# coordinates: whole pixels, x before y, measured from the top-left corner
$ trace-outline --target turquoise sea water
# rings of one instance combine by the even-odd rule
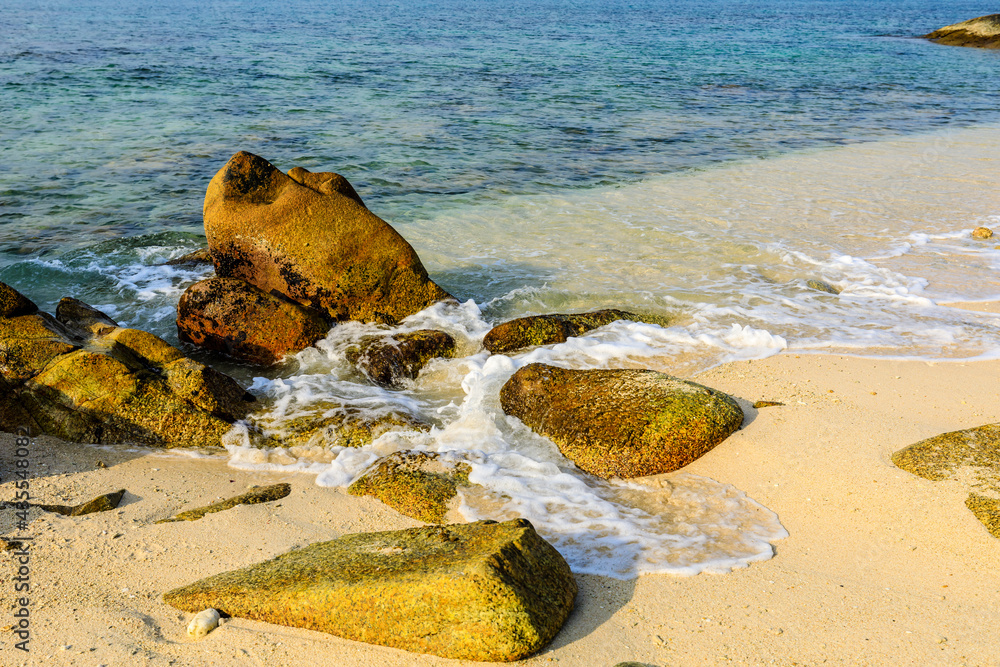
[[[299,2],[164,2],[145,5],[95,0],[4,6],[0,39],[0,277],[49,310],[66,294],[98,306],[125,324],[146,328],[176,343],[174,308],[182,290],[209,271],[160,266],[163,261],[203,245],[201,206],[208,180],[238,149],[257,153],[285,170],[297,165],[345,174],[375,213],[389,221],[414,245],[432,276],[465,305],[424,313],[401,327],[438,326],[458,336],[467,355],[434,367],[406,393],[386,393],[361,383],[343,358],[343,348],[369,329],[342,326],[321,346],[273,370],[247,369],[204,355],[272,401],[258,423],[280,430],[282,418],[309,412],[321,398],[355,406],[398,405],[435,423],[433,434],[390,438],[369,450],[255,453],[234,446],[234,464],[292,467],[316,473],[321,484],[344,485],[380,453],[406,446],[438,451],[474,463],[476,479],[514,502],[506,511],[530,517],[584,571],[615,573],[725,569],[768,555],[781,526],[733,489],[711,515],[712,481],[680,481],[672,496],[694,532],[683,539],[700,545],[699,521],[730,527],[726,544],[680,557],[663,545],[670,529],[631,490],[583,481],[550,445],[499,415],[495,392],[516,367],[537,359],[579,368],[641,366],[687,375],[726,360],[785,351],[832,351],[938,359],[1000,354],[1000,318],[947,307],[949,301],[1000,298],[1000,246],[968,237],[976,225],[1000,226],[1000,133],[999,52],[937,46],[914,36],[996,9],[987,2],[796,0],[727,1],[345,2],[325,7]],[[674,318],[674,327],[617,324],[580,339],[510,358],[477,354],[479,340],[492,323],[515,316],[611,306],[651,311]],[[813,277],[842,289],[838,297],[807,288]]]

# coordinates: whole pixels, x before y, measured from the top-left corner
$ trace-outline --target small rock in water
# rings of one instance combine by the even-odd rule
[[[456,496],[459,485],[468,485],[468,475],[471,469],[466,463],[450,464],[441,461],[436,453],[408,451],[394,453],[377,461],[357,480],[349,487],[348,492],[352,495],[360,496],[365,495],[374,497],[405,515],[429,523],[444,523],[449,501]]]
[[[404,379],[416,379],[421,368],[431,359],[439,357],[452,357],[455,349],[455,340],[448,334],[438,330],[425,329],[412,332],[398,334],[389,338],[371,337],[365,339],[357,346],[353,346],[347,350],[347,359],[353,363],[374,383],[385,388],[402,388]]]
[[[812,279],[806,281],[807,286],[813,289],[829,293],[829,294],[838,295],[840,294],[840,290],[825,281]]]
[[[187,629],[188,634],[197,640],[205,636],[218,627],[221,616],[217,610],[212,608],[208,608],[197,614],[190,622]]]
[[[980,226],[973,230],[972,237],[978,239],[990,239],[993,235],[993,231],[989,228]]]
[[[212,264],[212,257],[207,247],[206,247],[167,261],[165,264],[170,266],[183,265],[194,266],[208,264]]]
[[[630,312],[612,309],[607,309],[581,314],[554,314],[525,317],[509,321],[496,326],[484,337],[483,346],[492,354],[509,354],[528,347],[561,343],[565,342],[569,337],[575,337],[618,320],[645,321],[663,325],[667,324],[666,318],[657,318],[643,317]]]

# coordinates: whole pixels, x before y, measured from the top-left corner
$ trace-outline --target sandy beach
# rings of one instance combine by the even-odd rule
[[[732,484],[777,513],[791,536],[777,543],[775,558],[725,575],[647,576],[627,581],[578,574],[580,590],[572,616],[551,645],[520,665],[611,666],[626,659],[650,665],[1000,665],[1000,642],[995,631],[1000,619],[1000,544],[963,506],[966,490],[956,482],[930,482],[893,467],[889,457],[895,450],[938,433],[1000,421],[999,361],[938,363],[784,354],[763,360],[729,363],[694,378],[736,396],[747,415],[742,429],[683,471]],[[318,633],[233,618],[199,642],[185,634],[189,616],[162,603],[164,591],[212,574],[253,564],[296,547],[354,532],[396,529],[419,524],[372,500],[317,486],[309,475],[250,473],[229,469],[224,458],[193,458],[184,454],[77,445],[39,436],[32,450],[32,494],[38,502],[74,504],[122,487],[129,491],[116,511],[71,518],[31,509],[31,652],[17,651],[13,634],[3,633],[0,660],[5,665],[452,665],[475,664],[357,643]],[[239,507],[192,522],[154,524],[156,520],[244,492],[250,485],[291,482],[292,494],[276,503]],[[13,435],[3,435],[3,499],[13,498],[11,472]],[[0,512],[2,535],[16,535],[12,509]],[[14,566],[9,552],[2,565],[4,586],[10,589]],[[757,400],[779,401],[786,405],[752,409]],[[14,623],[9,603],[4,626]]]

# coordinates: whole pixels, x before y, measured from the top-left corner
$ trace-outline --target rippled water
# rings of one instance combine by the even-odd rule
[[[146,6],[105,1],[23,4],[5,9],[0,42],[0,276],[49,310],[65,294],[81,298],[129,325],[146,328],[176,343],[174,308],[182,290],[211,271],[160,265],[203,244],[200,206],[209,179],[237,149],[258,153],[285,170],[297,165],[345,174],[375,213],[392,222],[415,247],[434,279],[464,302],[461,307],[434,308],[399,325],[404,330],[433,325],[457,336],[464,352],[456,359],[434,362],[405,393],[369,387],[342,357],[345,346],[378,328],[356,325],[336,328],[320,346],[266,372],[191,351],[239,377],[269,402],[255,424],[277,430],[289,415],[318,414],[331,401],[373,409],[396,406],[435,424],[431,433],[390,433],[360,451],[326,442],[314,450],[255,450],[231,441],[233,465],[302,469],[327,485],[344,486],[378,456],[402,448],[422,449],[467,462],[487,499],[465,498],[465,516],[527,516],[567,555],[576,570],[609,574],[726,570],[767,556],[784,530],[774,515],[726,484],[678,474],[657,489],[584,477],[548,442],[502,414],[495,393],[517,367],[538,360],[574,368],[647,367],[687,376],[725,360],[758,357],[788,349],[934,358],[965,358],[1000,354],[1000,318],[947,307],[948,301],[1000,299],[1000,246],[968,235],[977,225],[1000,226],[1000,98],[995,87],[1000,52],[937,46],[912,36],[996,9],[977,2],[648,2],[390,3],[169,2]],[[507,357],[478,352],[482,336],[494,322],[529,313],[576,311],[611,306],[669,316],[670,327],[620,322],[559,345]],[[808,279],[826,280],[841,292],[835,296],[808,287]]]

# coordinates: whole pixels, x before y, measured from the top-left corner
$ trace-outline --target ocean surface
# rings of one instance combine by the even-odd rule
[[[914,37],[997,9],[986,2],[798,0],[722,1],[344,2],[328,7],[298,2],[169,1],[150,4],[87,0],[4,6],[0,47],[0,277],[50,311],[62,296],[81,298],[127,325],[147,329],[176,344],[175,303],[185,288],[211,271],[161,265],[204,244],[200,209],[208,180],[238,149],[257,153],[285,171],[297,165],[346,175],[374,212],[390,222],[413,244],[433,278],[463,303],[421,312],[393,329],[357,324],[336,327],[324,342],[273,369],[250,368],[188,350],[244,381],[266,404],[249,426],[279,435],[290,418],[322,414],[332,403],[360,413],[407,411],[435,424],[431,432],[390,432],[362,450],[322,441],[305,448],[260,450],[246,445],[238,428],[227,440],[232,466],[298,469],[325,486],[346,486],[380,455],[408,447],[470,463],[479,490],[462,498],[466,518],[528,517],[579,571],[618,576],[727,570],[772,556],[772,543],[786,534],[779,517],[726,483],[678,472],[659,486],[589,479],[541,438],[499,410],[498,389],[518,367],[536,360],[574,368],[645,367],[688,377],[727,360],[764,357],[785,350],[935,359],[1000,357],[1000,316],[950,308],[949,302],[1000,299],[1000,241],[971,239],[975,226],[1000,227],[1000,52],[939,46]],[[431,327],[450,331],[460,342],[459,358],[434,361],[408,390],[392,392],[367,385],[344,359],[345,348],[364,334]],[[605,306],[669,316],[670,327],[620,322],[564,343],[508,357],[479,352],[482,336],[497,322],[527,314],[582,311]],[[813,289],[808,280],[825,280],[839,295]]]

